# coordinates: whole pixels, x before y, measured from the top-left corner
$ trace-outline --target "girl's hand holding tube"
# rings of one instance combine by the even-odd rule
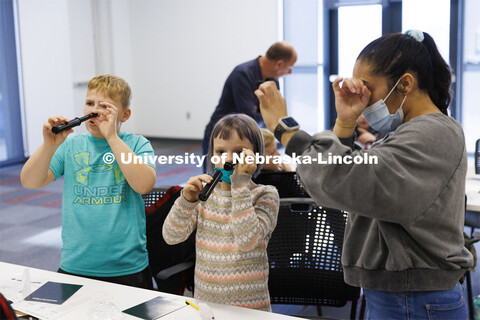
[[[195,202],[199,200],[198,196],[199,194],[202,190],[204,186],[202,182],[206,183],[207,184],[211,182],[212,181],[212,177],[206,174],[196,176],[192,177],[186,182],[185,186],[182,191],[182,194],[185,199],[190,202]]]

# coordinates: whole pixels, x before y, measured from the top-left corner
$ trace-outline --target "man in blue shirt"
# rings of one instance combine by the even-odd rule
[[[228,114],[237,113],[243,113],[248,115],[257,121],[257,123],[261,123],[262,119],[259,108],[259,102],[254,93],[260,83],[266,80],[274,80],[278,84],[278,78],[290,74],[297,59],[297,55],[292,45],[284,41],[272,44],[264,56],[260,56],[252,60],[236,66],[226,80],[219,102],[205,130],[202,146],[203,150],[203,154],[207,154],[210,136],[213,128],[220,118]]]

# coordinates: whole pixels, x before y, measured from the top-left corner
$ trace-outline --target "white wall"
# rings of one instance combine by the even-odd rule
[[[277,0],[93,0],[18,0],[18,13],[27,141],[27,153],[32,154],[42,142],[41,129],[48,116],[60,114],[70,117],[82,115],[85,86],[74,87],[74,84],[85,83],[97,73],[113,73],[125,78],[133,89],[132,116],[122,129],[152,137],[189,138],[202,139],[204,129],[219,99],[224,82],[231,70],[238,64],[264,54],[269,45],[277,40]]]
[[[69,2],[69,20],[73,74],[75,115],[82,115],[88,82],[94,75],[107,73],[118,75],[130,82],[131,76],[129,71],[133,62],[130,53],[130,16],[129,12],[130,0],[102,1],[77,0]],[[130,120],[121,129],[133,132]],[[74,129],[76,133],[88,131],[83,125]]]
[[[92,1],[76,1],[68,1],[69,17],[68,15],[71,53],[72,75],[72,79],[67,81],[71,82],[73,87],[73,97],[74,113],[64,115],[68,117],[77,117],[83,114],[84,104],[87,88],[88,81],[97,73],[96,44],[94,34],[94,18],[92,14]],[[75,133],[86,133],[87,131],[84,125],[74,128]]]
[[[131,42],[132,76],[131,80],[134,97],[134,102],[132,106],[133,121],[137,132],[153,137],[202,138],[204,129],[219,99],[224,82],[229,74],[236,65],[264,54],[270,44],[277,40],[277,0],[161,0],[159,1],[131,1]]]
[[[50,115],[67,114],[73,114],[74,109],[73,100],[72,71],[67,0],[51,0],[47,1],[27,0],[18,0],[18,17],[23,88],[23,96],[25,116],[27,153],[32,154],[43,141],[42,132],[42,127]]]
[[[131,25],[138,23],[132,19],[131,10],[132,5],[141,1],[135,0],[116,0],[111,2],[110,13],[111,17],[110,21],[111,39],[110,43],[106,43],[102,42],[98,43],[99,50],[104,52],[105,45],[111,45],[110,58],[112,63],[111,67],[113,68],[110,72],[123,78],[129,83],[132,88],[132,107],[134,106],[136,93],[134,85],[135,81],[131,71],[137,67],[138,62],[137,58],[133,56],[133,52],[131,44],[132,40]],[[141,130],[142,124],[135,126],[137,113],[132,109],[134,111],[130,119],[122,125],[122,130],[139,134],[144,134]],[[151,61],[150,64],[156,64],[156,61]]]

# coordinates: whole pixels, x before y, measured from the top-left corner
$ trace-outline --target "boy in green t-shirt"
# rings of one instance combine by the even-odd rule
[[[97,113],[99,115],[86,122],[88,133],[66,137],[74,130],[70,129],[56,135],[52,133],[52,127],[64,123],[67,119],[61,116],[50,117],[43,127],[44,142],[24,165],[21,174],[22,185],[27,188],[41,188],[64,175],[62,207],[62,255],[59,272],[71,274],[138,287],[152,288],[151,275],[148,266],[148,256],[146,248],[146,233],[144,205],[141,195],[148,192],[153,188],[156,178],[156,169],[153,161],[153,150],[149,141],[144,137],[119,131],[122,122],[127,121],[131,114],[129,106],[131,89],[122,78],[110,75],[99,75],[90,80],[83,114]],[[135,163],[127,160],[137,155],[145,159],[148,163]]]

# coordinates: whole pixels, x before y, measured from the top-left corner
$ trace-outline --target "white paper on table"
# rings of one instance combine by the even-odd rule
[[[32,301],[21,300],[12,304],[13,309],[44,320],[55,320],[90,301],[93,299],[99,299],[107,294],[84,286],[71,297],[61,305],[55,304]]]
[[[8,283],[3,284],[0,288],[0,292],[9,300],[16,302],[20,301],[33,291],[34,291],[45,283],[41,281],[36,281],[32,282],[30,279],[29,271],[24,271],[24,274],[15,274],[13,277],[9,279]],[[24,270],[28,270],[27,268]]]

